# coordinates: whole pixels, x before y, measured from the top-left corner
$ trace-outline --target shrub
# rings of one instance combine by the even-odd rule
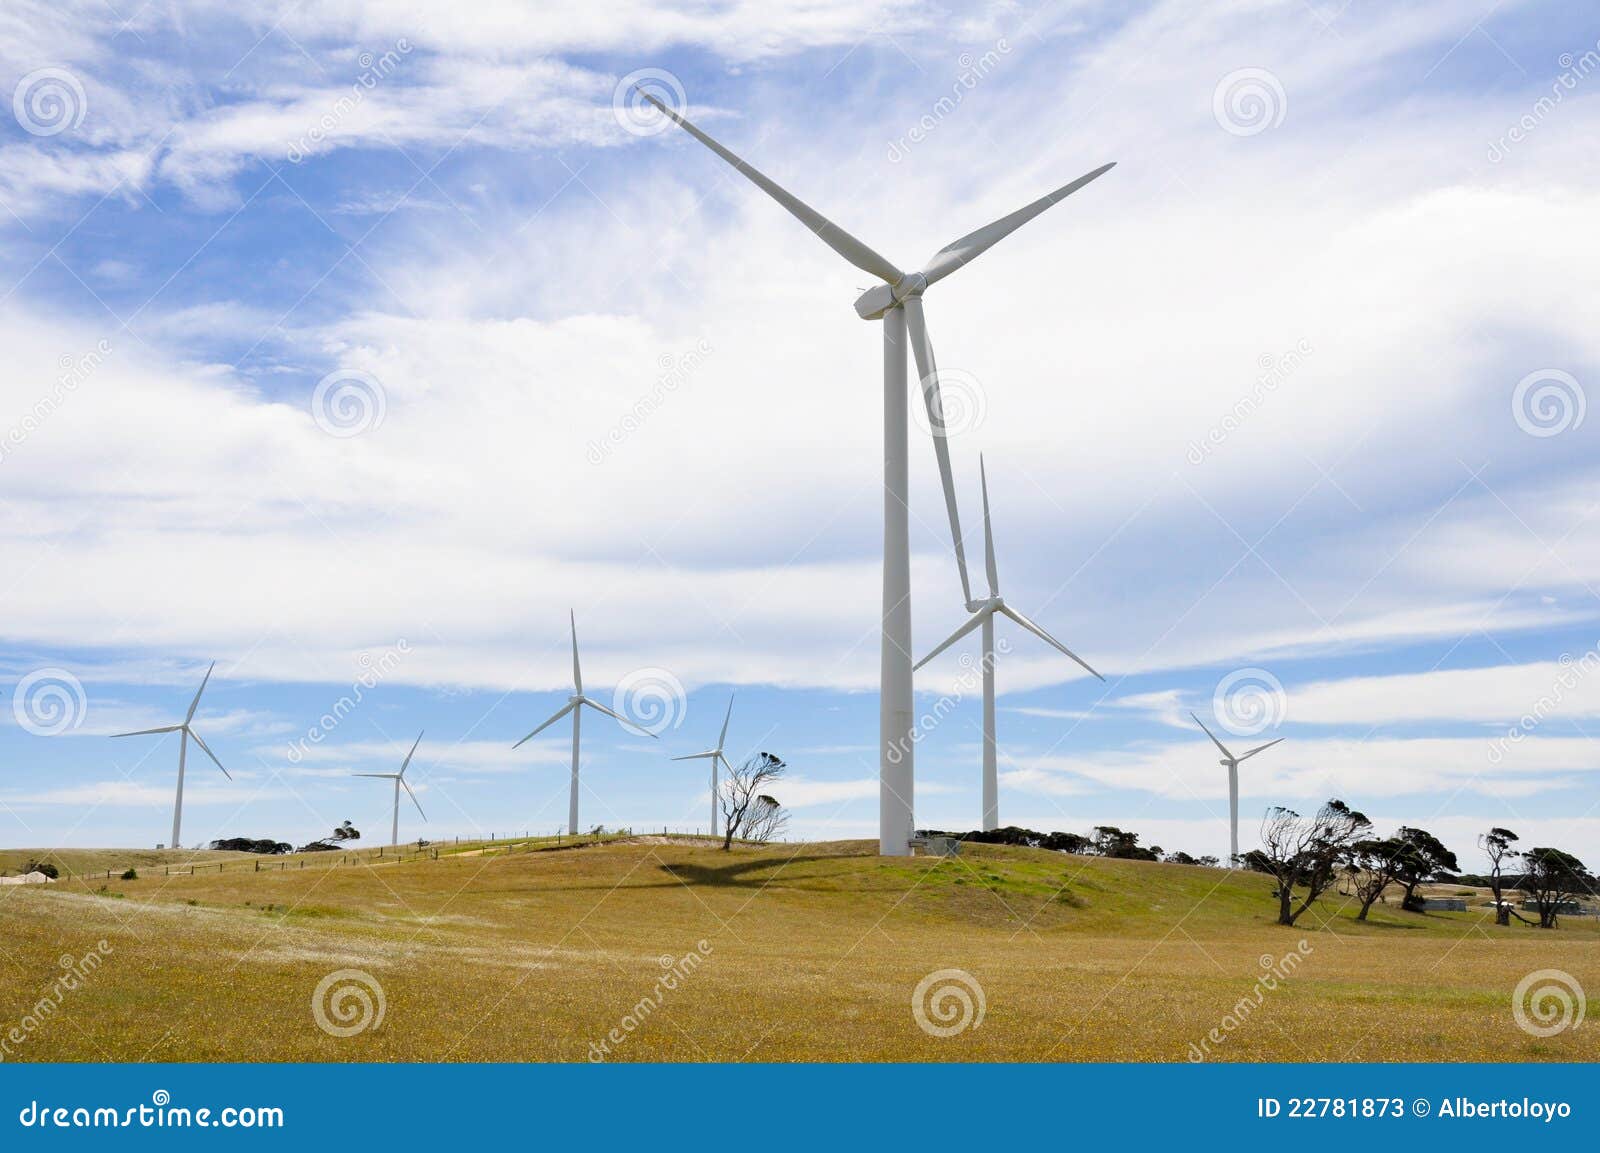
[[[34,861],[29,863],[24,871],[26,873],[38,872],[52,879],[58,879],[59,871],[57,867],[51,863]]]
[[[121,874],[121,880],[138,880],[138,875],[135,868],[130,867]]]

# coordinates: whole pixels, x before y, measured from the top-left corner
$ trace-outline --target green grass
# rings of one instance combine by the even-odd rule
[[[1251,993],[1270,964],[1306,945],[1299,967],[1214,1049],[1212,1060],[1600,1060],[1600,1031],[1593,1022],[1541,1040],[1516,1028],[1511,991],[1533,969],[1593,975],[1600,933],[1592,919],[1572,919],[1559,931],[1495,927],[1486,910],[1418,915],[1379,905],[1362,925],[1341,897],[1320,901],[1294,929],[1277,927],[1265,877],[1194,867],[1073,857],[1025,849],[968,845],[958,859],[879,859],[863,841],[734,849],[642,838],[558,849],[547,842],[466,846],[433,859],[335,865],[323,858],[257,873],[252,861],[219,860],[223,870],[165,877],[139,854],[60,854],[71,868],[101,867],[101,880],[1,889],[0,1034],[48,992],[64,957],[80,957],[103,939],[111,951],[103,966],[6,1060],[580,1060],[657,986],[669,961],[706,946],[705,961],[609,1053],[612,1060],[1180,1060]],[[911,1015],[912,990],[933,970],[967,970],[985,992],[983,1024],[946,1040],[927,1035]],[[338,969],[363,969],[384,989],[383,1025],[344,1039],[318,1029],[310,1003],[319,981]],[[102,876],[137,863],[138,882]]]

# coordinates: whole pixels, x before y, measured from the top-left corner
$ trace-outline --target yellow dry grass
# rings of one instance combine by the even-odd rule
[[[33,1019],[7,1060],[587,1060],[610,1032],[608,1060],[1183,1060],[1215,1028],[1208,1060],[1600,1060],[1600,1027],[1593,1021],[1545,1039],[1527,1035],[1512,1018],[1512,990],[1529,971],[1557,968],[1600,990],[1600,933],[1592,919],[1570,919],[1560,931],[1494,927],[1485,910],[1415,916],[1380,907],[1361,925],[1338,897],[1319,903],[1295,929],[1276,927],[1265,878],[1200,868],[1068,857],[1030,850],[969,846],[958,860],[880,860],[861,842],[720,850],[656,838],[561,850],[542,848],[390,864],[233,871],[0,890],[0,1040],[14,1022]],[[928,1035],[912,1016],[912,991],[932,970],[967,971],[983,989],[982,1023],[945,1039]],[[382,987],[383,1022],[347,1038],[318,1027],[311,1003],[319,981],[337,969],[362,969]],[[69,960],[104,940],[111,949],[103,964],[42,1018],[37,1008]],[[1261,977],[1298,948],[1299,967],[1256,1001]],[[666,990],[668,965],[699,950],[704,959]]]

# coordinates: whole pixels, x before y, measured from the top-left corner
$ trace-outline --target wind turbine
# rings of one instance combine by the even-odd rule
[[[181,733],[175,803],[170,847],[181,848],[180,836],[187,744],[192,738],[230,781],[231,776],[199,734],[192,729],[191,723],[206,685],[215,666],[213,661],[193,699],[183,722],[179,724],[112,735],[117,738],[141,735],[163,734],[176,731]]]
[[[959,269],[1029,221],[1113,167],[1106,164],[1018,210],[956,240],[935,254],[921,271],[907,273],[765,176],[650,94],[638,88],[640,95],[770,196],[849,263],[884,282],[861,294],[854,306],[862,320],[884,320],[884,542],[880,666],[880,854],[908,855],[914,828],[913,695],[908,502],[906,340],[908,329],[929,419],[965,601],[973,607],[961,535],[936,366],[920,300],[926,289]]]
[[[615,719],[621,724],[656,739],[656,734],[635,724],[606,706],[584,695],[583,692],[575,627],[575,616],[568,610],[571,627],[574,690],[566,705],[512,747],[517,748],[567,714],[572,713],[572,740],[569,807],[569,833],[576,836],[579,831],[579,764],[581,708],[587,706]]]
[[[1239,857],[1238,826],[1239,792],[1238,764],[1287,738],[1278,738],[1235,757],[1211,731],[1198,716],[1191,711],[1191,716],[1222,753],[1223,758],[1219,763],[1228,769],[1230,824],[1230,865]]]
[[[724,755],[724,747],[734,699],[734,695],[730,693],[730,699],[721,731],[715,748],[703,752],[671,758],[675,761],[686,761],[696,759],[708,759],[711,764],[711,816],[710,829],[712,837],[717,835],[718,813],[718,760],[728,767],[730,774],[734,771]]]
[[[407,754],[398,773],[391,774],[373,773],[357,773],[352,775],[359,777],[382,779],[390,779],[394,781],[394,794],[391,845],[399,846],[398,831],[398,822],[400,791],[402,786],[413,801],[424,821],[428,820],[411,788],[404,780],[404,776],[423,734],[419,731],[419,736]]]
[[[999,828],[994,676],[995,654],[994,622],[996,615],[1003,615],[1055,648],[1103,682],[1105,677],[1039,626],[1005,603],[999,591],[985,470],[980,454],[980,481],[982,488],[985,542],[985,560],[989,594],[986,600],[967,604],[972,614],[964,624],[913,667],[919,669],[977,627],[982,627],[983,727],[982,828],[987,831]]]

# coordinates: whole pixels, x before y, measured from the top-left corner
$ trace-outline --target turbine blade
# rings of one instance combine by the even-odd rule
[[[401,769],[397,775],[402,779],[421,740],[423,733],[420,731],[418,737],[404,759]]]
[[[928,284],[932,285],[968,263],[1013,232],[1060,201],[1088,184],[1115,166],[1114,162],[1092,171],[1020,209],[954,241],[934,255],[922,272]]]
[[[426,815],[414,793],[408,783],[401,778],[400,782],[402,786],[411,798],[419,813],[426,822],[427,820]]]
[[[373,773],[354,773],[353,776],[367,778],[390,779],[396,779],[397,774]]]
[[[1279,738],[1245,752],[1238,757],[1237,761],[1241,762],[1261,752],[1286,739],[1287,738]]]
[[[186,728],[189,737],[195,741],[216,766],[228,779],[232,780],[231,775],[222,764],[200,735],[191,728]]]
[[[1103,682],[1105,678],[1086,662],[1038,625],[1007,605],[1001,605],[998,610],[1023,627],[1077,663],[1092,675]]]
[[[519,747],[534,736],[565,716],[576,707],[576,702],[570,702],[535,729],[513,745],[514,749]]]
[[[199,702],[211,674],[215,666],[215,662],[212,662],[205,675],[199,688],[192,701],[185,719],[186,724],[193,719]]]
[[[719,755],[717,750],[711,750],[694,754],[672,757],[671,761],[684,761],[696,759],[700,759],[713,758]]]
[[[113,738],[127,737],[141,735],[161,734],[178,731],[184,726],[181,725],[174,725],[116,734],[112,734]]]
[[[986,558],[986,569],[991,598],[999,596],[997,567],[991,521],[989,500],[987,488],[985,467],[982,454],[980,454],[980,480],[982,493]]]
[[[1195,721],[1206,733],[1226,758],[1233,759],[1231,753],[1196,714],[1191,711],[1191,716]]]
[[[581,670],[579,660],[575,624],[575,614],[569,609],[569,619],[571,626],[574,686],[575,694],[582,696]]]
[[[734,701],[734,694],[730,694],[730,700],[725,715],[725,719],[719,737],[717,748],[719,752],[725,744],[726,735],[731,717],[731,712]]]
[[[903,305],[930,425],[933,432],[933,441],[961,583],[964,605],[971,607],[972,599],[961,531],[937,370],[934,353],[927,333],[920,296],[907,297]]]
[[[946,639],[913,666],[914,670],[919,669],[955,643],[981,625],[986,616],[993,611],[988,608],[984,608],[973,614],[968,620]]]
[[[856,267],[893,285],[905,275],[890,261],[794,196],[716,141],[650,94],[639,89],[640,95],[728,163],[787,210],[833,250]]]
[[[639,725],[604,705],[590,698],[584,697],[581,703],[585,704],[616,720],[623,725],[654,739],[660,739],[657,734]]]

